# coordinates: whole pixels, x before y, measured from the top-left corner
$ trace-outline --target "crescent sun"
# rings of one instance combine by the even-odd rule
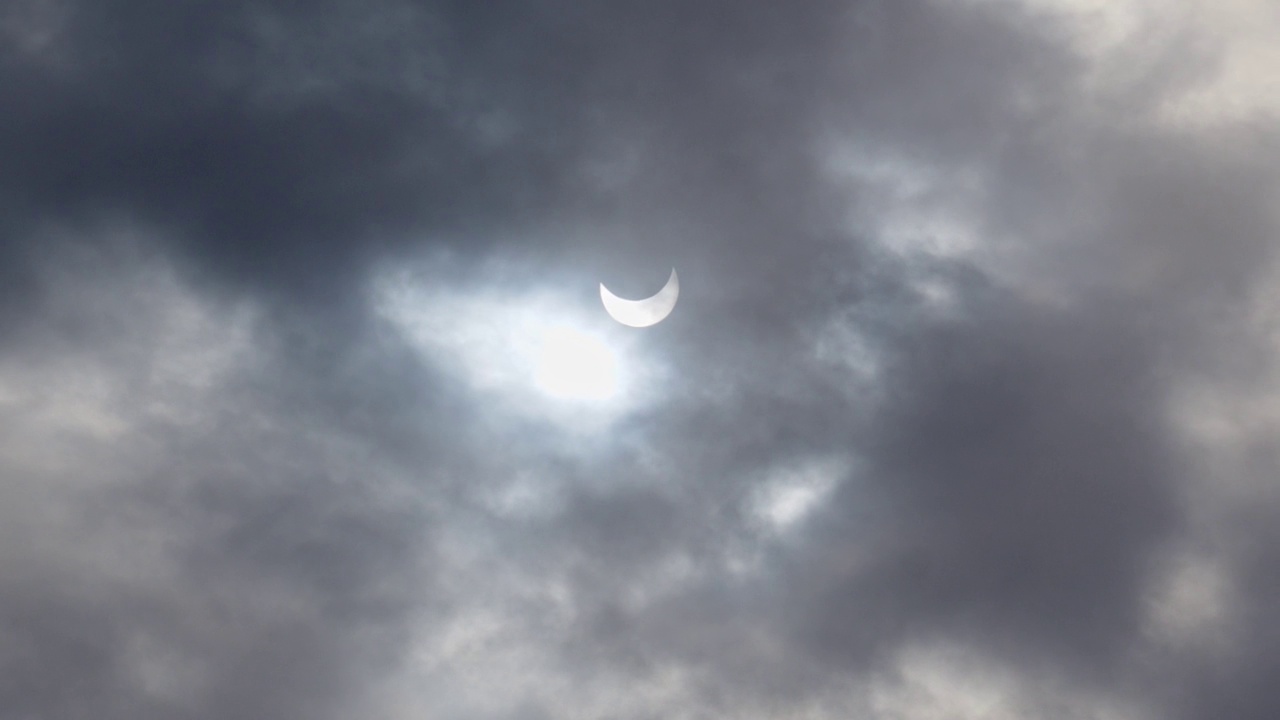
[[[651,297],[639,300],[629,300],[617,297],[602,282],[600,286],[600,296],[605,309],[614,320],[625,325],[640,328],[654,325],[666,318],[675,307],[679,293],[679,284],[677,272],[673,268],[665,286]]]

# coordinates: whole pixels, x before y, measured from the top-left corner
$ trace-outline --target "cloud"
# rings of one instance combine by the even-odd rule
[[[0,705],[17,718],[416,717],[473,718],[930,717],[1271,718],[1279,701],[1268,685],[1275,548],[1274,140],[1259,74],[1267,16],[1258,3],[1192,4],[1174,14],[1150,4],[1014,0],[939,2],[467,3],[329,0],[303,8],[110,2],[23,2],[0,16],[0,92],[17,101],[0,125],[0,619]],[[666,321],[640,332],[611,324],[598,307],[598,282],[626,297],[651,292],[675,266],[682,279],[681,303]]]

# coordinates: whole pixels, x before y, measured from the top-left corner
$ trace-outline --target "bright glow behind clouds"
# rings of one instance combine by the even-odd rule
[[[535,383],[539,389],[550,397],[566,400],[584,400],[605,401],[616,396],[620,383],[618,358],[610,346],[601,338],[574,327],[566,325],[547,328],[542,334],[535,374]]]
[[[382,315],[391,321],[427,359],[477,392],[493,395],[492,400],[520,413],[550,417],[567,423],[606,420],[637,405],[641,382],[648,374],[637,349],[596,306],[588,308],[553,287],[532,289],[509,282],[476,283],[471,285],[442,283],[437,273],[403,273],[382,278],[376,285],[375,300]]]

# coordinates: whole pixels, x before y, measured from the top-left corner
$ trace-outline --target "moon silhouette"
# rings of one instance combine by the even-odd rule
[[[651,297],[639,300],[630,300],[617,297],[601,282],[600,287],[600,296],[605,309],[612,318],[622,324],[638,328],[651,326],[665,319],[675,307],[679,293],[679,284],[677,272],[673,268],[665,286]]]

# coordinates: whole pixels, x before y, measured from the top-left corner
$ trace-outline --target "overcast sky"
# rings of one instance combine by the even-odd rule
[[[144,0],[10,0],[0,4],[0,720],[665,720],[726,718],[796,720],[1272,720],[1280,716],[1280,315],[1277,311],[1280,154],[1280,14],[1269,0],[656,0],[320,0],[314,3]],[[672,316],[645,330],[614,323],[599,304],[599,283],[626,299],[656,293],[674,266],[682,291]]]

